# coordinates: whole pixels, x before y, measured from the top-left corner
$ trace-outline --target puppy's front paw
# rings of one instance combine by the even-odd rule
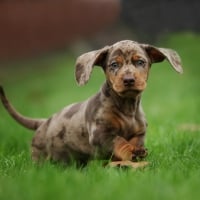
[[[134,149],[133,152],[133,160],[139,157],[140,158],[145,158],[148,154],[148,150],[146,148],[142,147],[138,147]]]

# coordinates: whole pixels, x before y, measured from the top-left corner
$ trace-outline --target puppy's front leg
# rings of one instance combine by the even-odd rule
[[[142,158],[146,157],[148,154],[147,150],[144,146],[144,142],[145,134],[142,134],[135,136],[131,138],[128,142],[132,145],[133,149],[133,159],[136,159],[137,157]]]
[[[90,135],[90,144],[96,148],[94,149],[97,149],[98,156],[103,157],[112,157],[112,155],[115,160],[130,160],[131,162],[133,155],[133,147],[127,140],[122,137],[121,137],[116,134],[115,135],[115,131],[109,130],[105,130],[105,128],[99,128],[94,130],[93,131]]]
[[[128,142],[127,140],[119,136],[116,136],[114,140],[113,141],[114,145],[113,146],[113,152],[115,157],[120,160],[124,161],[129,160],[130,162],[133,158],[133,150],[134,150],[133,146],[129,143]]]

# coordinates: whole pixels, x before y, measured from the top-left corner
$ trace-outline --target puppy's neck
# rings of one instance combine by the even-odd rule
[[[140,104],[141,94],[135,95],[131,97],[130,96],[126,97],[127,96],[121,96],[115,92],[109,84],[108,82],[105,82],[103,86],[102,87],[102,91],[104,98],[108,101],[111,106],[117,108],[117,110],[126,115],[131,116],[135,116],[138,111],[140,107]]]

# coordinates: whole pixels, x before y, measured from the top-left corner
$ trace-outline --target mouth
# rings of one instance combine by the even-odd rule
[[[123,96],[127,96],[127,97],[131,96],[135,96],[143,92],[141,91],[143,90],[135,89],[127,89],[119,93]]]
[[[116,88],[116,85],[113,85],[112,87],[115,92],[118,93],[119,96],[124,97],[135,97],[143,92],[144,88],[139,85],[135,86],[137,85],[128,86],[130,87],[126,86],[126,87],[119,85],[118,84]]]

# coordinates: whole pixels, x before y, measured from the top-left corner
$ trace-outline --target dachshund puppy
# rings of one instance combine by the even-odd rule
[[[174,50],[162,48],[158,48],[147,44],[142,44],[128,40],[124,40],[98,50],[89,52],[82,55],[77,59],[75,76],[79,85],[83,85],[87,83],[94,66],[100,66],[104,72],[106,80],[98,93],[83,102],[70,105],[64,108],[59,112],[46,119],[31,119],[23,116],[16,111],[6,98],[3,88],[0,88],[0,95],[3,105],[14,119],[25,127],[36,131],[32,141],[32,156],[33,160],[38,161],[41,159],[49,159],[55,161],[69,162],[71,159],[85,163],[92,158],[109,159],[117,161],[132,161],[138,158],[143,158],[147,155],[147,151],[144,145],[147,124],[141,104],[141,100],[142,92],[145,90],[150,69],[152,64],[157,62],[161,62],[166,59],[169,63],[177,72],[182,73],[181,61],[179,56]]]

